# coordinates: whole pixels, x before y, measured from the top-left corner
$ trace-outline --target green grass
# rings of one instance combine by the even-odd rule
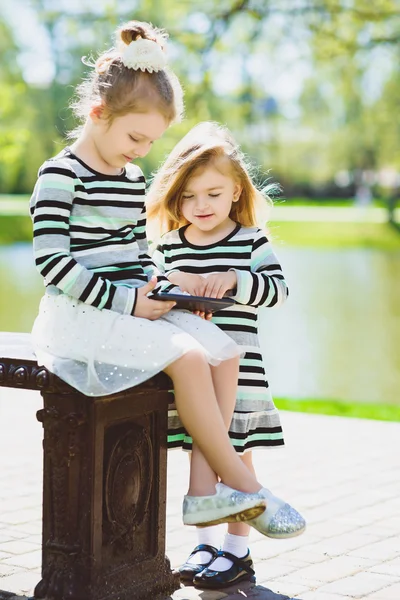
[[[0,245],[13,244],[11,243],[24,241],[31,242],[32,240],[32,223],[30,217],[19,216],[0,215]]]
[[[273,400],[278,409],[298,412],[339,416],[389,421],[400,421],[400,406],[389,404],[375,404],[325,399],[298,399],[278,398]]]
[[[386,223],[322,222],[304,222],[283,221],[279,222],[270,222],[269,227],[273,240],[277,243],[287,246],[336,249],[353,248],[364,248],[386,250],[400,250],[400,235],[393,227]]]
[[[274,205],[281,206],[313,206],[320,207],[318,206],[341,207],[354,207],[354,198],[320,198],[298,197],[281,198],[277,197],[274,201]],[[384,199],[380,198],[371,200],[371,206],[378,207],[386,207],[388,202]]]

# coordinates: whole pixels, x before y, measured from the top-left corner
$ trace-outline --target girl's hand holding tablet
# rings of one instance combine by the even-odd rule
[[[159,318],[164,314],[170,311],[175,306],[176,302],[172,301],[163,301],[151,299],[147,295],[153,290],[157,283],[157,278],[153,276],[150,281],[142,287],[138,288],[136,305],[135,306],[133,316],[144,318],[151,320],[155,320]]]

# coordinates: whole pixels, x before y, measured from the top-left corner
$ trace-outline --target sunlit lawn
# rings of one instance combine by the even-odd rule
[[[281,410],[339,416],[380,420],[387,421],[400,421],[400,405],[382,403],[384,404],[365,403],[328,399],[297,399],[278,398],[273,400],[277,407]]]
[[[323,249],[327,248],[334,249],[363,248],[385,250],[400,250],[400,233],[387,223],[355,222],[304,222],[282,221],[280,222],[270,222],[269,228],[273,241],[282,246],[289,246],[319,248]]]

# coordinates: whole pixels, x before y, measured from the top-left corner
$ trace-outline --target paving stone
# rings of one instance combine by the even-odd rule
[[[36,520],[38,516],[38,512],[37,508],[32,508],[28,509],[6,512],[1,514],[2,522],[6,523],[9,525],[18,525],[31,522],[31,521]]]
[[[16,532],[20,532],[25,535],[42,535],[42,529],[41,506],[41,499],[37,506],[40,507],[40,512],[38,515],[39,519],[30,521],[22,524],[13,525],[12,530]]]
[[[346,556],[339,556],[331,559],[327,561],[299,569],[291,575],[291,580],[303,583],[309,579],[311,584],[317,587],[321,585],[321,582],[328,583],[360,572],[371,566],[374,561],[366,559]]]
[[[38,574],[27,571],[18,571],[13,574],[9,576],[3,577],[0,581],[2,590],[13,592],[15,593],[13,594],[32,596],[34,588],[40,579],[37,575]]]
[[[386,587],[383,589],[374,593],[367,597],[368,600],[399,600],[400,596],[400,583],[396,583],[396,584]]]
[[[311,545],[311,550],[303,548],[296,549],[277,557],[280,560],[289,562],[290,564],[297,565],[299,568],[329,560],[329,557],[326,553],[313,551],[314,549]]]
[[[0,551],[0,563],[1,565],[1,561],[10,556],[10,554],[6,552],[2,551]],[[10,539],[9,541],[11,541]]]
[[[1,561],[0,565],[13,565],[18,567],[21,569],[36,569],[41,567],[42,557],[42,553],[41,549],[33,552],[26,553],[12,556],[8,558]]]
[[[336,594],[332,594],[324,592],[321,592],[317,590],[313,590],[315,591],[307,592],[302,595],[302,600],[345,600],[349,598],[349,596],[345,596]]]
[[[383,563],[376,564],[368,569],[369,572],[372,572],[384,574],[391,575],[400,579],[400,557]]]
[[[272,579],[277,577],[281,577],[290,573],[297,570],[298,566],[288,561],[286,561],[273,558],[267,560],[258,562],[255,564],[255,568],[256,578],[258,583],[267,583]]]
[[[269,581],[268,585],[276,594],[280,594],[287,595],[291,598],[302,599],[304,593],[311,590],[308,586],[290,582],[287,577],[283,578],[277,578]]]
[[[14,526],[10,529],[8,529],[9,525],[8,524],[7,528],[0,529],[0,544],[17,539],[22,539],[26,537],[26,534],[14,530]]]
[[[392,584],[397,583],[394,578],[380,574],[364,572],[365,573],[359,573],[353,576],[343,578],[323,586],[318,591],[341,594],[356,598],[368,598],[368,595],[378,591]]]
[[[227,597],[227,594],[217,591],[205,591],[199,590],[191,586],[185,586],[175,592],[172,596],[173,600],[221,600]]]
[[[378,542],[360,547],[350,552],[349,555],[367,558],[372,558],[376,560],[387,561],[400,556],[400,536],[396,536]]]
[[[14,565],[9,565],[1,563],[0,564],[0,588],[2,587],[1,584],[2,578],[5,577],[9,576],[19,571],[22,571],[21,567],[18,567]]]
[[[2,545],[2,549],[6,552],[13,555],[20,555],[25,553],[37,551],[39,545],[28,542],[23,541],[25,540],[14,540],[12,541],[6,542]]]

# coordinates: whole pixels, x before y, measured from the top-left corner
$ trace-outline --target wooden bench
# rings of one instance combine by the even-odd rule
[[[167,438],[167,406],[171,399],[171,381],[163,372],[144,384],[115,395],[94,398],[83,395],[37,364],[31,347],[29,333],[0,333],[0,386],[40,391],[43,398],[43,408],[37,412],[37,419],[42,423],[44,431],[43,447],[44,454],[42,564],[42,578],[35,588],[34,598],[50,600],[146,600],[167,597],[179,588],[179,577],[171,571],[169,559],[165,555]]]

